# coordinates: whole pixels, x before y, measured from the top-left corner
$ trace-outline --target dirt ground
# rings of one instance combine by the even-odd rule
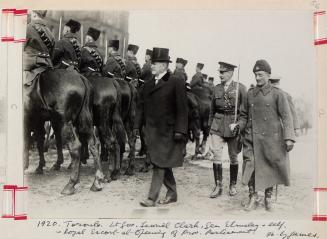
[[[30,167],[25,173],[25,178],[29,187],[28,204],[28,214],[30,218],[168,218],[175,219],[188,218],[211,219],[244,218],[256,218],[260,219],[273,218],[297,219],[310,218],[313,210],[313,170],[315,162],[314,153],[315,148],[313,134],[309,131],[309,135],[299,136],[295,147],[290,156],[291,160],[292,187],[278,186],[278,199],[274,206],[274,212],[267,213],[262,206],[255,211],[247,212],[242,209],[241,202],[248,197],[247,187],[238,183],[238,194],[234,197],[228,196],[229,175],[227,150],[224,148],[224,192],[221,197],[214,199],[208,198],[214,183],[212,172],[212,162],[205,160],[192,161],[190,156],[194,150],[194,144],[190,143],[187,146],[187,155],[183,167],[174,169],[174,174],[177,182],[178,202],[173,204],[151,208],[143,208],[139,205],[139,201],[146,198],[151,178],[151,172],[145,173],[136,172],[134,176],[123,176],[118,180],[105,185],[101,192],[91,192],[90,188],[94,179],[93,159],[89,159],[88,164],[82,166],[80,180],[75,194],[70,196],[62,196],[60,192],[68,181],[70,172],[67,168],[70,162],[69,152],[64,151],[65,161],[60,172],[49,170],[56,159],[56,150],[50,149],[46,156],[46,167],[43,175],[36,175],[34,171],[38,162],[38,157],[35,151],[31,152]],[[164,197],[166,190],[163,185],[160,197]],[[137,159],[137,168],[141,165],[143,159]],[[241,169],[242,156],[240,153],[239,160]],[[239,171],[239,181],[241,176]]]

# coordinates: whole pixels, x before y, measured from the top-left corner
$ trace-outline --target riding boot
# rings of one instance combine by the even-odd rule
[[[223,188],[222,187],[222,164],[217,164],[213,163],[214,181],[215,179],[215,187],[210,195],[210,198],[215,198],[221,195],[222,195]]]
[[[229,192],[230,196],[235,196],[237,193],[236,186],[237,182],[238,170],[238,164],[234,165],[231,164],[230,167],[230,188]]]
[[[271,212],[273,210],[272,203],[272,197],[273,187],[268,187],[270,188],[266,188],[265,191],[265,208],[266,210]]]

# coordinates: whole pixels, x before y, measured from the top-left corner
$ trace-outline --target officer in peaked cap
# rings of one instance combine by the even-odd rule
[[[87,32],[85,39],[85,45],[82,49],[81,52],[81,56],[80,71],[87,76],[91,74],[94,74],[101,75],[101,70],[103,63],[103,58],[101,54],[97,48],[98,47],[96,43],[99,37],[101,32],[97,29],[92,27],[90,27]]]
[[[139,49],[139,46],[133,44],[129,44],[127,48],[126,59],[125,57],[126,73],[126,80],[129,81],[134,80],[138,80],[141,76],[141,68],[137,61],[136,55]]]
[[[188,62],[188,61],[182,58],[177,58],[176,61],[176,67],[174,73],[175,74],[179,75],[182,79],[186,82],[188,78],[185,70],[185,67]]]
[[[238,172],[238,163],[237,156],[240,151],[240,142],[238,132],[231,131],[229,125],[235,123],[235,110],[237,119],[240,114],[240,110],[246,103],[246,88],[243,84],[233,81],[233,74],[236,67],[235,65],[225,62],[219,62],[219,68],[218,70],[220,75],[221,83],[215,86],[212,101],[212,103],[209,120],[212,150],[214,155],[213,160],[213,171],[215,186],[209,198],[215,198],[221,195],[223,190],[222,155],[224,145],[227,143],[230,162],[230,172],[229,195],[234,197],[237,193],[236,187]],[[238,100],[236,103],[236,97]]]
[[[81,47],[79,42],[77,39],[76,33],[80,30],[81,25],[78,21],[71,19],[64,25],[63,32],[63,38],[56,42],[55,48],[54,51],[53,62],[56,67],[61,68],[67,68],[70,66],[78,70],[79,68],[79,64],[81,57]]]
[[[146,121],[145,128],[146,141],[148,149],[148,153],[153,167],[153,173],[151,185],[147,199],[140,202],[143,207],[153,207],[159,196],[161,186],[164,184],[167,188],[166,197],[158,202],[161,204],[169,204],[177,201],[177,196],[176,183],[172,169],[173,168],[182,166],[183,162],[183,153],[186,143],[186,138],[188,126],[188,120],[187,103],[185,87],[185,83],[168,70],[169,63],[171,62],[169,55],[169,49],[165,48],[153,48],[152,61],[152,73],[154,77],[145,83],[139,99],[134,129],[139,129],[142,122]]]
[[[123,60],[118,52],[119,48],[119,40],[109,40],[108,45],[108,58],[106,64],[103,66],[102,71],[103,75],[111,78],[113,77],[124,78],[126,74],[125,65],[124,61]]]
[[[151,68],[152,62],[152,50],[148,49],[146,49],[145,59],[145,63],[144,63],[142,68],[141,71],[141,77],[140,77],[143,81],[147,81],[151,79],[152,77],[152,72]]]
[[[272,211],[272,198],[273,186],[280,184],[287,186],[290,184],[289,165],[289,161],[288,152],[293,148],[295,140],[294,129],[292,115],[287,98],[282,90],[269,83],[271,72],[271,68],[269,64],[266,60],[261,59],[256,62],[253,69],[257,84],[255,87],[249,89],[247,96],[247,103],[243,109],[240,118],[236,124],[231,126],[231,131],[234,128],[239,128],[241,132],[244,132],[243,155],[243,164],[242,183],[249,186],[249,202],[245,205],[247,210],[252,210],[256,209],[258,198],[257,191],[265,191],[265,206],[267,211]]]
[[[202,63],[197,63],[196,68],[196,73],[192,78],[190,83],[190,87],[192,88],[196,86],[198,86],[202,87],[203,83],[203,76],[201,72],[204,67],[204,64]]]
[[[288,101],[292,115],[293,121],[294,131],[296,136],[298,137],[300,134],[299,130],[300,128],[299,121],[297,116],[295,107],[292,96],[290,94],[283,90],[284,93]],[[276,87],[280,88],[280,83],[281,77],[279,76],[274,75],[270,77],[269,82],[271,84]]]

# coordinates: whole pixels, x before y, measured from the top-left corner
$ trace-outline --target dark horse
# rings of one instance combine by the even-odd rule
[[[67,141],[70,154],[72,161],[72,168],[70,180],[61,193],[68,195],[75,193],[75,186],[79,181],[81,144],[87,142],[91,139],[95,142],[94,138],[92,117],[90,108],[91,106],[91,87],[87,80],[77,72],[73,70],[59,69],[49,69],[40,74],[39,78],[35,79],[32,85],[24,91],[24,125],[25,129],[24,134],[24,169],[27,169],[29,164],[29,150],[28,143],[32,131],[37,138],[37,147],[40,158],[39,164],[36,173],[42,173],[45,165],[44,154],[44,121],[51,121],[52,126],[55,133],[57,150],[58,156],[57,161],[53,166],[54,169],[58,170],[63,162],[63,158],[62,149],[63,139]],[[103,174],[100,165],[100,161],[95,144],[90,144],[91,152],[94,157],[96,170],[95,177],[91,190],[97,191],[102,189]]]
[[[120,146],[121,142],[125,142],[124,137],[125,137],[124,128],[121,118],[121,91],[120,86],[115,79],[102,76],[100,74],[94,73],[86,76],[92,85],[94,95],[92,105],[92,109],[94,126],[96,126],[101,145],[101,153],[100,158],[104,161],[108,161],[108,153],[110,153],[109,162],[109,169],[106,177],[107,181],[116,180],[119,174],[120,159],[121,155],[120,150]],[[87,145],[89,144],[85,143],[82,146],[82,153],[83,157],[87,157],[88,150]],[[111,167],[113,165],[113,170]],[[112,160],[113,164],[111,164]]]
[[[187,92],[188,105],[189,109],[189,135],[190,139],[196,143],[195,148],[195,156],[200,154],[201,156],[205,149],[207,140],[209,133],[210,129],[208,124],[211,104],[211,89],[205,85],[201,87],[197,86],[193,87],[190,91]],[[203,134],[203,139],[200,145],[200,136],[201,130]]]
[[[136,113],[137,87],[137,81],[127,82],[126,80],[118,78],[117,81],[119,83],[121,91],[121,116],[127,136],[129,146],[130,150],[128,167],[125,173],[127,175],[133,175],[135,170],[135,146],[136,136],[133,131],[134,122]],[[123,154],[125,151],[125,143],[126,141],[124,136],[119,142],[121,150],[120,149],[121,157],[120,166],[121,168],[123,158]]]

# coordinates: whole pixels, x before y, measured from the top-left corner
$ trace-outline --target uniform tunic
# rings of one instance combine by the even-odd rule
[[[241,151],[241,147],[240,136],[235,136],[230,129],[229,125],[236,122],[235,115],[235,107],[237,91],[237,82],[232,81],[229,85],[226,91],[223,84],[219,84],[214,87],[214,91],[212,101],[209,118],[210,131],[212,144],[212,148],[214,155],[214,160],[221,163],[222,153],[223,147],[226,141],[227,142],[229,155],[232,164],[238,164],[237,157],[238,153]],[[238,118],[240,110],[246,102],[246,88],[243,84],[239,83],[238,91],[237,116]]]
[[[151,80],[153,76],[152,73],[151,66],[151,62],[149,61],[147,62],[146,62],[143,66],[141,70],[141,74],[140,79],[141,79],[146,82],[146,81]]]
[[[202,86],[203,82],[204,82],[202,73],[201,72],[197,72],[192,78],[190,83],[190,87],[201,86]]]
[[[53,62],[54,65],[60,68],[66,68],[71,65],[72,65],[78,69],[79,68],[79,64],[81,57],[81,48],[80,44],[77,39],[76,34],[72,33],[68,33],[63,36],[63,39],[59,40],[55,45],[54,51]]]
[[[244,131],[243,158],[243,172],[242,183],[248,184],[253,172],[255,176],[255,186],[256,190],[263,190],[278,184],[290,185],[290,181],[289,160],[285,145],[285,140],[290,140],[294,141],[294,129],[291,111],[286,96],[282,90],[269,84],[260,87],[250,88],[247,95],[247,102],[241,113],[239,123],[241,131]]]
[[[107,61],[105,65],[104,65],[102,69],[103,75],[105,75],[111,77],[115,77],[124,78],[126,74],[126,69],[125,64],[123,61],[123,60],[119,54],[120,53],[114,53],[109,56]]]
[[[86,74],[84,75],[92,74],[93,72],[97,73],[101,72],[101,70],[103,63],[103,59],[100,53],[97,48],[97,46],[94,42],[90,42],[85,44],[81,51],[81,56],[80,69],[81,73]]]
[[[125,58],[126,72],[126,77],[128,81],[135,79],[139,79],[141,75],[141,69],[137,61],[136,57],[129,57],[127,56],[126,60]]]
[[[188,79],[187,75],[185,71],[185,69],[178,69],[176,68],[174,72],[174,74],[180,74],[184,81],[186,82]]]

